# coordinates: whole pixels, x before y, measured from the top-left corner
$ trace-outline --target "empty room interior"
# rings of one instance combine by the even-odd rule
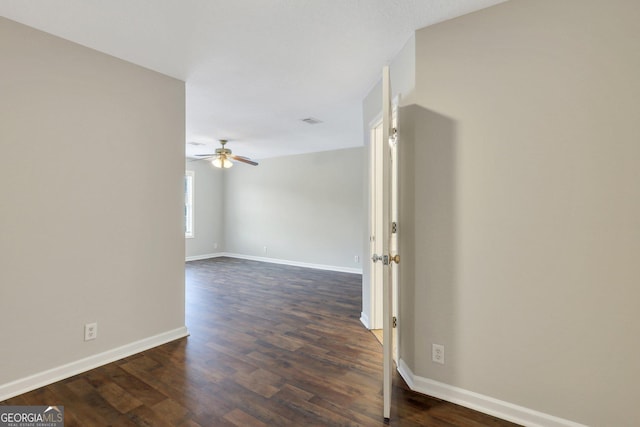
[[[0,415],[37,407],[64,412],[64,425],[245,426],[453,426],[628,427],[640,425],[636,403],[640,394],[640,70],[640,3],[628,0],[543,0],[257,1],[156,1],[0,0],[0,329]],[[373,333],[385,325],[384,348]]]

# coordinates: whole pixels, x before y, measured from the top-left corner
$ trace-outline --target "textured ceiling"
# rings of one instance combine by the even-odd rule
[[[351,147],[362,145],[361,100],[380,78],[382,66],[393,58],[417,29],[499,3],[505,0],[96,0],[0,0],[0,14],[5,17],[185,81],[187,90],[186,142],[206,143],[202,146],[186,145],[188,154],[211,151],[216,139],[230,139],[229,147],[236,153],[258,159],[276,156]],[[309,116],[323,122],[312,126],[300,121]]]

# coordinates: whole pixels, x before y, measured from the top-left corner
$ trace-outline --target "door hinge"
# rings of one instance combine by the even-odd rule
[[[397,317],[395,316],[393,316],[392,323],[392,327],[395,328],[397,327]]]
[[[398,132],[396,128],[392,128],[391,131],[391,133],[389,139],[390,146],[394,146],[397,144],[398,140]]]
[[[397,226],[398,228],[397,222],[392,222],[391,225],[391,233],[393,234],[397,233]]]

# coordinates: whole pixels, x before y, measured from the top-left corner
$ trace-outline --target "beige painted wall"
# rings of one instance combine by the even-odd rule
[[[512,0],[500,5],[416,32],[416,105],[405,110],[414,120],[409,133],[415,133],[409,168],[413,173],[405,204],[410,198],[413,263],[403,254],[409,282],[403,302],[413,321],[410,326],[402,317],[403,357],[415,374],[559,417],[594,426],[637,426],[640,422],[636,409],[640,388],[640,316],[637,305],[640,300],[640,122],[640,54],[639,2],[620,0]],[[431,342],[446,345],[446,366],[431,363]]]
[[[238,164],[229,170],[225,170],[225,219],[225,251],[235,254],[335,267],[358,271],[362,265],[362,244],[363,192],[362,181],[363,159],[362,148],[346,149],[260,160],[259,167]],[[360,262],[355,261],[355,255],[360,256]]]
[[[0,187],[3,201],[0,210],[0,338],[2,342],[0,385],[171,330],[184,327],[184,236],[182,227],[184,156],[184,83],[7,20],[0,17]],[[84,323],[98,321],[98,340],[83,342]]]

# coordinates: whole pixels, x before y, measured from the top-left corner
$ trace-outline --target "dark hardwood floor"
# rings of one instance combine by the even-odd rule
[[[190,337],[172,342],[2,402],[6,405],[37,405],[60,404],[65,407],[65,426],[382,426],[382,356],[380,343],[358,322],[361,306],[361,279],[359,275],[331,272],[226,258],[187,262],[187,321]],[[394,380],[391,426],[515,426],[511,423],[446,402],[411,392],[397,374]]]

